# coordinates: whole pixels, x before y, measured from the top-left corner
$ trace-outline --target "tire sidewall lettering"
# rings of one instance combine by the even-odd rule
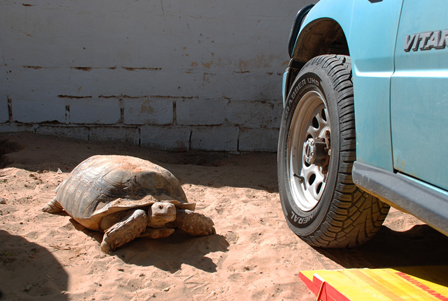
[[[304,94],[312,89],[313,85],[315,89],[318,89],[321,93],[325,93],[324,92],[321,87],[322,79],[315,74],[311,73],[308,73],[303,75],[297,80],[293,84],[294,87],[288,96],[287,106],[285,109],[288,114],[293,108],[293,104],[299,101]]]

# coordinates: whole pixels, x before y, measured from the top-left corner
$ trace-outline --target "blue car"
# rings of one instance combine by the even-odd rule
[[[278,167],[279,189],[283,211],[290,228],[305,241],[314,247],[351,247],[366,242],[379,230],[391,206],[415,216],[442,233],[448,236],[448,172],[445,165],[448,160],[448,17],[448,2],[441,0],[323,0],[299,10],[292,28],[288,48],[291,59],[283,78],[283,101],[284,107],[279,136],[278,153]]]

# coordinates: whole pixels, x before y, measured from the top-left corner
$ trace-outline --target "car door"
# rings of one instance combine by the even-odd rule
[[[445,164],[448,154],[448,27],[448,20],[446,13],[448,6],[448,1],[440,0],[404,0],[397,37],[395,53],[395,71],[391,80],[391,124],[393,157],[395,170],[441,188],[448,190],[448,175]]]
[[[357,151],[357,161],[390,171],[393,171],[391,150],[390,107],[390,86],[394,68],[394,52],[401,8],[402,0],[385,1],[375,0],[354,0],[351,24],[348,36],[352,63],[355,104],[355,114]]]

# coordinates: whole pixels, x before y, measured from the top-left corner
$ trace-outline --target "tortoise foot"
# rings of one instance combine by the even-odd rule
[[[44,212],[53,213],[57,213],[63,210],[63,209],[59,202],[55,199],[54,199],[47,203],[41,210]]]
[[[137,210],[129,212],[121,221],[113,225],[105,231],[101,245],[102,252],[108,253],[123,245],[139,236],[146,228],[147,220],[147,216],[144,210],[138,209]]]
[[[215,234],[214,224],[212,220],[204,215],[199,213],[188,210],[178,210],[177,216],[175,222],[174,222],[176,227],[194,236],[202,236]]]

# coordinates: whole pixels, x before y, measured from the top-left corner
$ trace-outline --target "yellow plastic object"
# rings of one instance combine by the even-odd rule
[[[418,266],[416,267],[402,267],[382,269],[360,269],[303,271],[299,273],[299,277],[308,287],[312,292],[318,296],[318,300],[327,301],[346,301],[350,300],[354,301],[383,300],[403,300],[407,301],[412,300],[419,301],[423,300],[448,301],[448,266]]]

